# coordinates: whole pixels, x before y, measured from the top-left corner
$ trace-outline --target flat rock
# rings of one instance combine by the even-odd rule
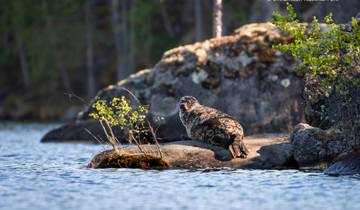
[[[202,143],[198,141],[178,141],[160,145],[164,160],[168,162],[172,168],[200,169],[211,168],[220,168],[224,167],[235,168],[243,168],[264,169],[281,168],[298,167],[293,160],[292,146],[288,141],[288,137],[285,135],[276,135],[267,134],[267,135],[245,137],[245,143],[250,151],[250,153],[247,158],[243,159],[244,158],[231,159],[231,156],[229,152],[223,148]],[[159,155],[156,149],[156,145],[143,145],[142,147],[148,154]],[[100,161],[104,158],[99,158],[100,153],[94,157],[90,164],[91,167],[97,168],[96,166],[101,164]],[[138,147],[134,145],[127,147],[124,150],[130,153],[139,153]]]

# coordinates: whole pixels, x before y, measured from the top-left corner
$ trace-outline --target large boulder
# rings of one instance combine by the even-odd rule
[[[324,130],[320,128],[314,127],[304,123],[302,123],[297,125],[291,135],[290,140],[294,148],[294,158],[299,165],[305,167],[326,168],[328,164],[332,162],[334,158],[344,152],[350,152],[352,149],[352,145],[349,145],[349,140],[342,138],[342,132],[338,129],[330,129]]]
[[[161,140],[177,140],[186,134],[178,116],[178,109],[177,104],[180,97],[186,95],[195,96],[202,104],[219,109],[231,115],[241,122],[244,127],[246,135],[257,133],[274,132],[289,132],[298,123],[304,121],[301,94],[303,88],[302,79],[297,76],[294,71],[295,60],[271,48],[273,44],[291,41],[290,37],[284,35],[273,25],[268,23],[246,25],[240,28],[232,35],[183,46],[165,52],[161,60],[151,69],[144,70],[132,75],[128,78],[106,88],[98,92],[99,98],[108,99],[126,94],[130,100],[132,98],[124,88],[128,89],[136,95],[142,103],[150,105],[150,116],[155,117],[160,117],[164,120],[157,121],[158,135]],[[79,114],[77,124],[87,123],[90,107]],[[71,137],[58,135],[54,138],[49,138],[55,135],[48,135],[43,141],[54,141],[72,139]],[[87,141],[89,136],[84,136],[83,140]]]

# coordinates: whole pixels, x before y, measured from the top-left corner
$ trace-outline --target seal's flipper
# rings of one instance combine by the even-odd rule
[[[229,150],[233,157],[234,158],[246,158],[249,153],[248,149],[247,149],[242,141],[240,142],[234,142],[233,144],[229,145]]]

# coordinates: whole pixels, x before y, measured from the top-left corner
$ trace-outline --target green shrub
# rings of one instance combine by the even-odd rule
[[[114,149],[117,148],[114,146],[120,143],[116,137],[113,132],[113,126],[119,126],[121,130],[122,130],[129,135],[128,138],[130,143],[133,143],[133,140],[139,146],[139,141],[135,138],[134,134],[140,134],[148,130],[145,125],[145,121],[148,111],[146,107],[141,105],[134,107],[130,106],[124,95],[120,98],[114,98],[110,101],[102,100],[98,97],[95,98],[96,102],[91,106],[95,111],[88,116],[97,120],[98,120],[102,126],[105,133],[110,143],[113,145]]]
[[[273,47],[283,52],[289,53],[296,58],[299,58],[300,63],[297,67],[298,72],[305,76],[318,76],[323,87],[330,91],[335,86],[336,90],[341,93],[346,93],[346,86],[350,84],[359,86],[360,82],[359,78],[355,78],[353,73],[354,65],[359,65],[360,43],[360,34],[359,23],[357,19],[352,18],[351,25],[351,31],[348,32],[339,25],[333,22],[331,13],[324,18],[325,26],[323,31],[318,21],[315,16],[312,22],[308,24],[299,23],[297,16],[291,4],[287,3],[287,9],[288,15],[283,16],[278,12],[274,12],[272,22],[274,24],[282,30],[290,35],[294,38],[293,42],[274,45]]]

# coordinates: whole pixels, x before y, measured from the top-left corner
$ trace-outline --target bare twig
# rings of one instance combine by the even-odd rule
[[[140,101],[137,97],[137,96],[132,93],[131,91],[126,88],[122,87],[119,87],[119,89],[123,90],[130,94],[136,101],[139,105],[142,105]]]
[[[153,137],[157,147],[159,153],[161,158],[163,157],[163,152],[162,154],[161,148],[158,142],[155,131],[154,130],[149,121],[150,120],[146,120],[147,123],[149,127],[151,133]],[[140,106],[141,104],[141,103],[139,99],[138,99],[136,95],[134,95],[131,91],[126,88],[122,87],[118,87],[121,89],[125,91],[131,95]]]
[[[107,138],[109,143],[111,144],[114,150],[118,151],[117,144],[121,144],[120,143],[119,139],[114,135],[113,129],[106,121],[100,120],[99,121],[101,126]],[[163,158],[163,153],[162,153],[160,145],[157,139],[156,132],[152,126],[149,120],[145,120],[148,126],[152,136],[155,142],[157,150],[158,155],[159,154],[160,158]],[[134,142],[142,153],[147,154],[147,153],[141,145],[139,141],[138,142],[131,130],[128,131],[129,137],[129,143],[130,143]],[[71,101],[72,96],[73,97],[79,100],[85,104],[86,106],[91,107],[91,104],[87,103],[84,99],[72,93],[63,93],[68,96]],[[136,95],[126,88],[122,87],[118,88],[125,91],[137,102],[138,105],[142,105],[140,101],[137,97]],[[86,132],[87,132],[91,135],[100,143],[105,142],[101,137],[98,138],[87,129],[86,128]]]
[[[133,134],[131,130],[128,131],[129,135],[129,139],[130,139],[134,140],[136,144],[140,151],[141,152],[145,154],[146,154],[146,153],[140,145],[140,144],[136,139]]]
[[[160,146],[157,140],[156,134],[154,130],[149,121],[150,120],[146,120],[148,124],[150,131],[154,139],[155,143],[157,147],[157,149],[160,155],[160,158],[163,158],[163,154],[161,150]]]
[[[65,93],[63,94],[69,97],[69,99],[70,101],[72,97],[73,97],[81,101],[82,102],[84,102],[82,103],[88,107],[91,107],[91,104],[90,104],[84,100],[84,99],[79,96],[75,95],[77,94],[71,93]]]
[[[116,143],[112,140],[112,136],[110,135],[109,134],[105,126],[105,125],[104,125],[102,120],[99,121],[103,129],[105,134],[106,134],[107,138],[110,142],[113,148],[116,152],[119,152],[118,148],[116,147]],[[109,127],[109,126],[106,122],[106,125],[107,125],[109,130],[112,131],[111,127]]]
[[[85,128],[83,129],[94,138],[99,144],[103,144],[105,142],[103,142],[90,131],[89,129]]]

